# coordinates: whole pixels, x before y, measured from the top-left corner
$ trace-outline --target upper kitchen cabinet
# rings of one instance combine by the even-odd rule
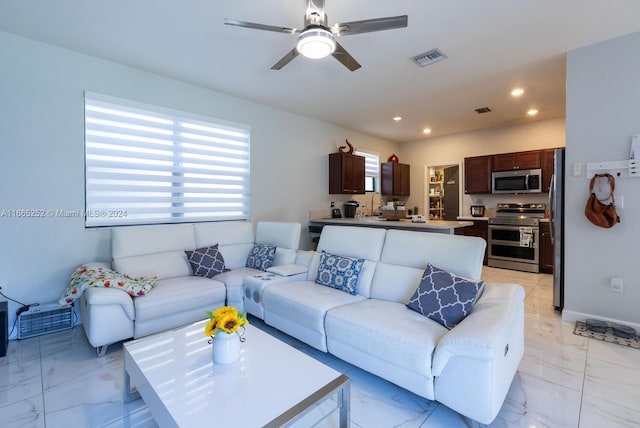
[[[344,153],[333,153],[329,155],[329,194],[365,194],[365,157]]]
[[[491,193],[491,177],[493,156],[480,156],[476,157],[464,158],[464,172],[465,194],[486,194]]]
[[[547,193],[550,189],[551,181],[552,176],[554,172],[554,159],[555,149],[546,149],[541,151],[541,158],[542,180],[543,184],[542,191]]]
[[[532,169],[541,167],[541,150],[535,150],[533,151],[529,151],[512,153],[498,154],[493,156],[493,171],[502,171],[518,169]]]
[[[383,195],[410,196],[410,165],[396,162],[386,162],[381,164],[381,194]]]

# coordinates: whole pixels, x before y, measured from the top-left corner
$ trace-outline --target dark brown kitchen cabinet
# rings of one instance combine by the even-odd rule
[[[493,156],[493,171],[501,171],[517,169],[532,169],[541,167],[541,150],[535,150],[533,151],[499,154]]]
[[[396,162],[386,162],[381,164],[381,194],[385,195],[410,196],[410,165]]]
[[[542,273],[553,273],[554,254],[554,250],[553,245],[551,241],[550,228],[548,222],[540,222],[540,230],[539,237],[540,241],[539,266],[539,271]]]
[[[484,220],[474,220],[472,226],[469,226],[455,229],[455,234],[458,235],[478,237],[484,239],[487,244],[488,242],[488,221]],[[485,247],[484,257],[483,264],[487,266],[487,247]]]
[[[541,157],[542,179],[543,183],[542,192],[548,192],[550,188],[551,183],[551,179],[554,172],[554,159],[555,149],[546,149],[541,151]]]
[[[476,157],[464,158],[464,172],[465,194],[486,194],[491,193],[492,156],[480,156]]]
[[[365,194],[365,158],[362,156],[353,155],[346,153],[333,153],[329,155],[329,194]]]

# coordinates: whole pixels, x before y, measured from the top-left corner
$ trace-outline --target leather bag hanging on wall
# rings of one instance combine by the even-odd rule
[[[615,178],[610,174],[606,173],[604,174],[595,174],[593,178],[591,179],[589,189],[590,194],[585,209],[585,214],[589,221],[595,225],[605,228],[612,228],[616,223],[620,223],[620,219],[616,212],[614,195],[615,185]],[[594,187],[597,181],[606,177],[608,186],[610,187],[610,195],[603,199],[599,199],[594,191]],[[610,198],[610,203],[606,204],[601,201],[608,201]]]

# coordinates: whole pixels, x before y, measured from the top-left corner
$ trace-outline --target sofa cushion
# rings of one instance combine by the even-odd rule
[[[215,245],[201,248],[191,251],[185,251],[193,272],[193,275],[202,277],[211,278],[225,271],[225,264],[224,259],[218,247],[218,244]]]
[[[243,221],[221,221],[217,222],[203,222],[194,224],[195,237],[196,245],[190,248],[198,248],[212,245],[219,244],[219,250],[224,254],[225,262],[225,267],[229,269],[234,269],[245,266],[248,255],[254,245],[254,239],[253,226],[251,222]]]
[[[328,342],[328,351],[349,362],[389,379],[390,374],[382,373],[376,368],[388,366],[377,361],[382,361],[420,375],[431,377],[431,364],[433,352],[440,340],[449,331],[441,325],[413,311],[407,309],[405,304],[374,299],[368,299],[356,303],[331,309],[326,313],[325,326]],[[356,350],[353,354],[349,353],[348,348]],[[336,353],[339,347],[344,351]],[[331,342],[335,343],[334,350]]]
[[[289,265],[295,263],[297,255],[297,250],[293,249],[280,247],[276,247],[275,255],[274,257],[272,266]]]
[[[286,248],[291,249],[297,249],[299,246],[301,227],[301,223],[285,222],[276,222],[262,221],[257,223],[255,238],[256,243],[264,243]]]
[[[315,283],[322,285],[327,286],[355,295],[359,275],[364,263],[364,259],[356,259],[340,256],[322,251]]]
[[[196,243],[193,226],[192,224],[171,224],[167,225],[136,226],[132,227],[118,227],[112,229],[112,259],[151,254],[182,251],[196,248]]]
[[[425,270],[420,284],[408,303],[407,307],[437,322],[450,329],[454,327],[469,314],[479,295],[484,286],[484,281],[473,281],[460,277],[428,264]]]
[[[371,287],[377,262],[380,258],[387,231],[383,229],[349,226],[325,226],[322,231],[316,254],[312,258],[309,264],[309,280],[315,281],[320,260],[320,252],[324,251],[341,256],[365,260],[364,264],[359,276],[357,288],[357,294],[370,298]]]
[[[113,265],[115,270],[133,277],[149,277],[154,276],[159,279],[163,279],[187,276],[191,276],[191,269],[184,250],[179,251],[159,253],[117,258],[113,258]]]
[[[164,317],[170,314],[182,312],[188,312],[195,308],[210,306],[212,310],[220,306],[219,303],[225,301],[226,293],[225,284],[217,280],[194,276],[188,276],[179,278],[172,278],[158,281],[153,290],[144,296],[136,297],[134,303],[136,314],[136,320],[140,321]],[[203,311],[201,319],[205,319],[208,315]]]
[[[276,250],[276,246],[267,244],[256,244],[250,252],[246,263],[246,267],[257,269],[265,271],[272,266]]]
[[[241,267],[242,268],[233,269],[216,276],[215,279],[224,283],[226,288],[226,303],[227,305],[236,307],[240,312],[244,312],[243,283],[245,277],[258,274],[264,273],[263,271],[251,268]]]
[[[262,300],[265,313],[265,322],[321,350],[326,352],[326,342],[324,322],[327,311],[334,308],[364,300],[362,295],[351,295],[335,289],[318,285],[310,281],[275,283],[266,288],[263,292]]]

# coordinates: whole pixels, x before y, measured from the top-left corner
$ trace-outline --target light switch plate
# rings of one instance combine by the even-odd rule
[[[582,164],[578,162],[577,162],[573,164],[573,175],[577,177],[581,176],[582,166]]]

